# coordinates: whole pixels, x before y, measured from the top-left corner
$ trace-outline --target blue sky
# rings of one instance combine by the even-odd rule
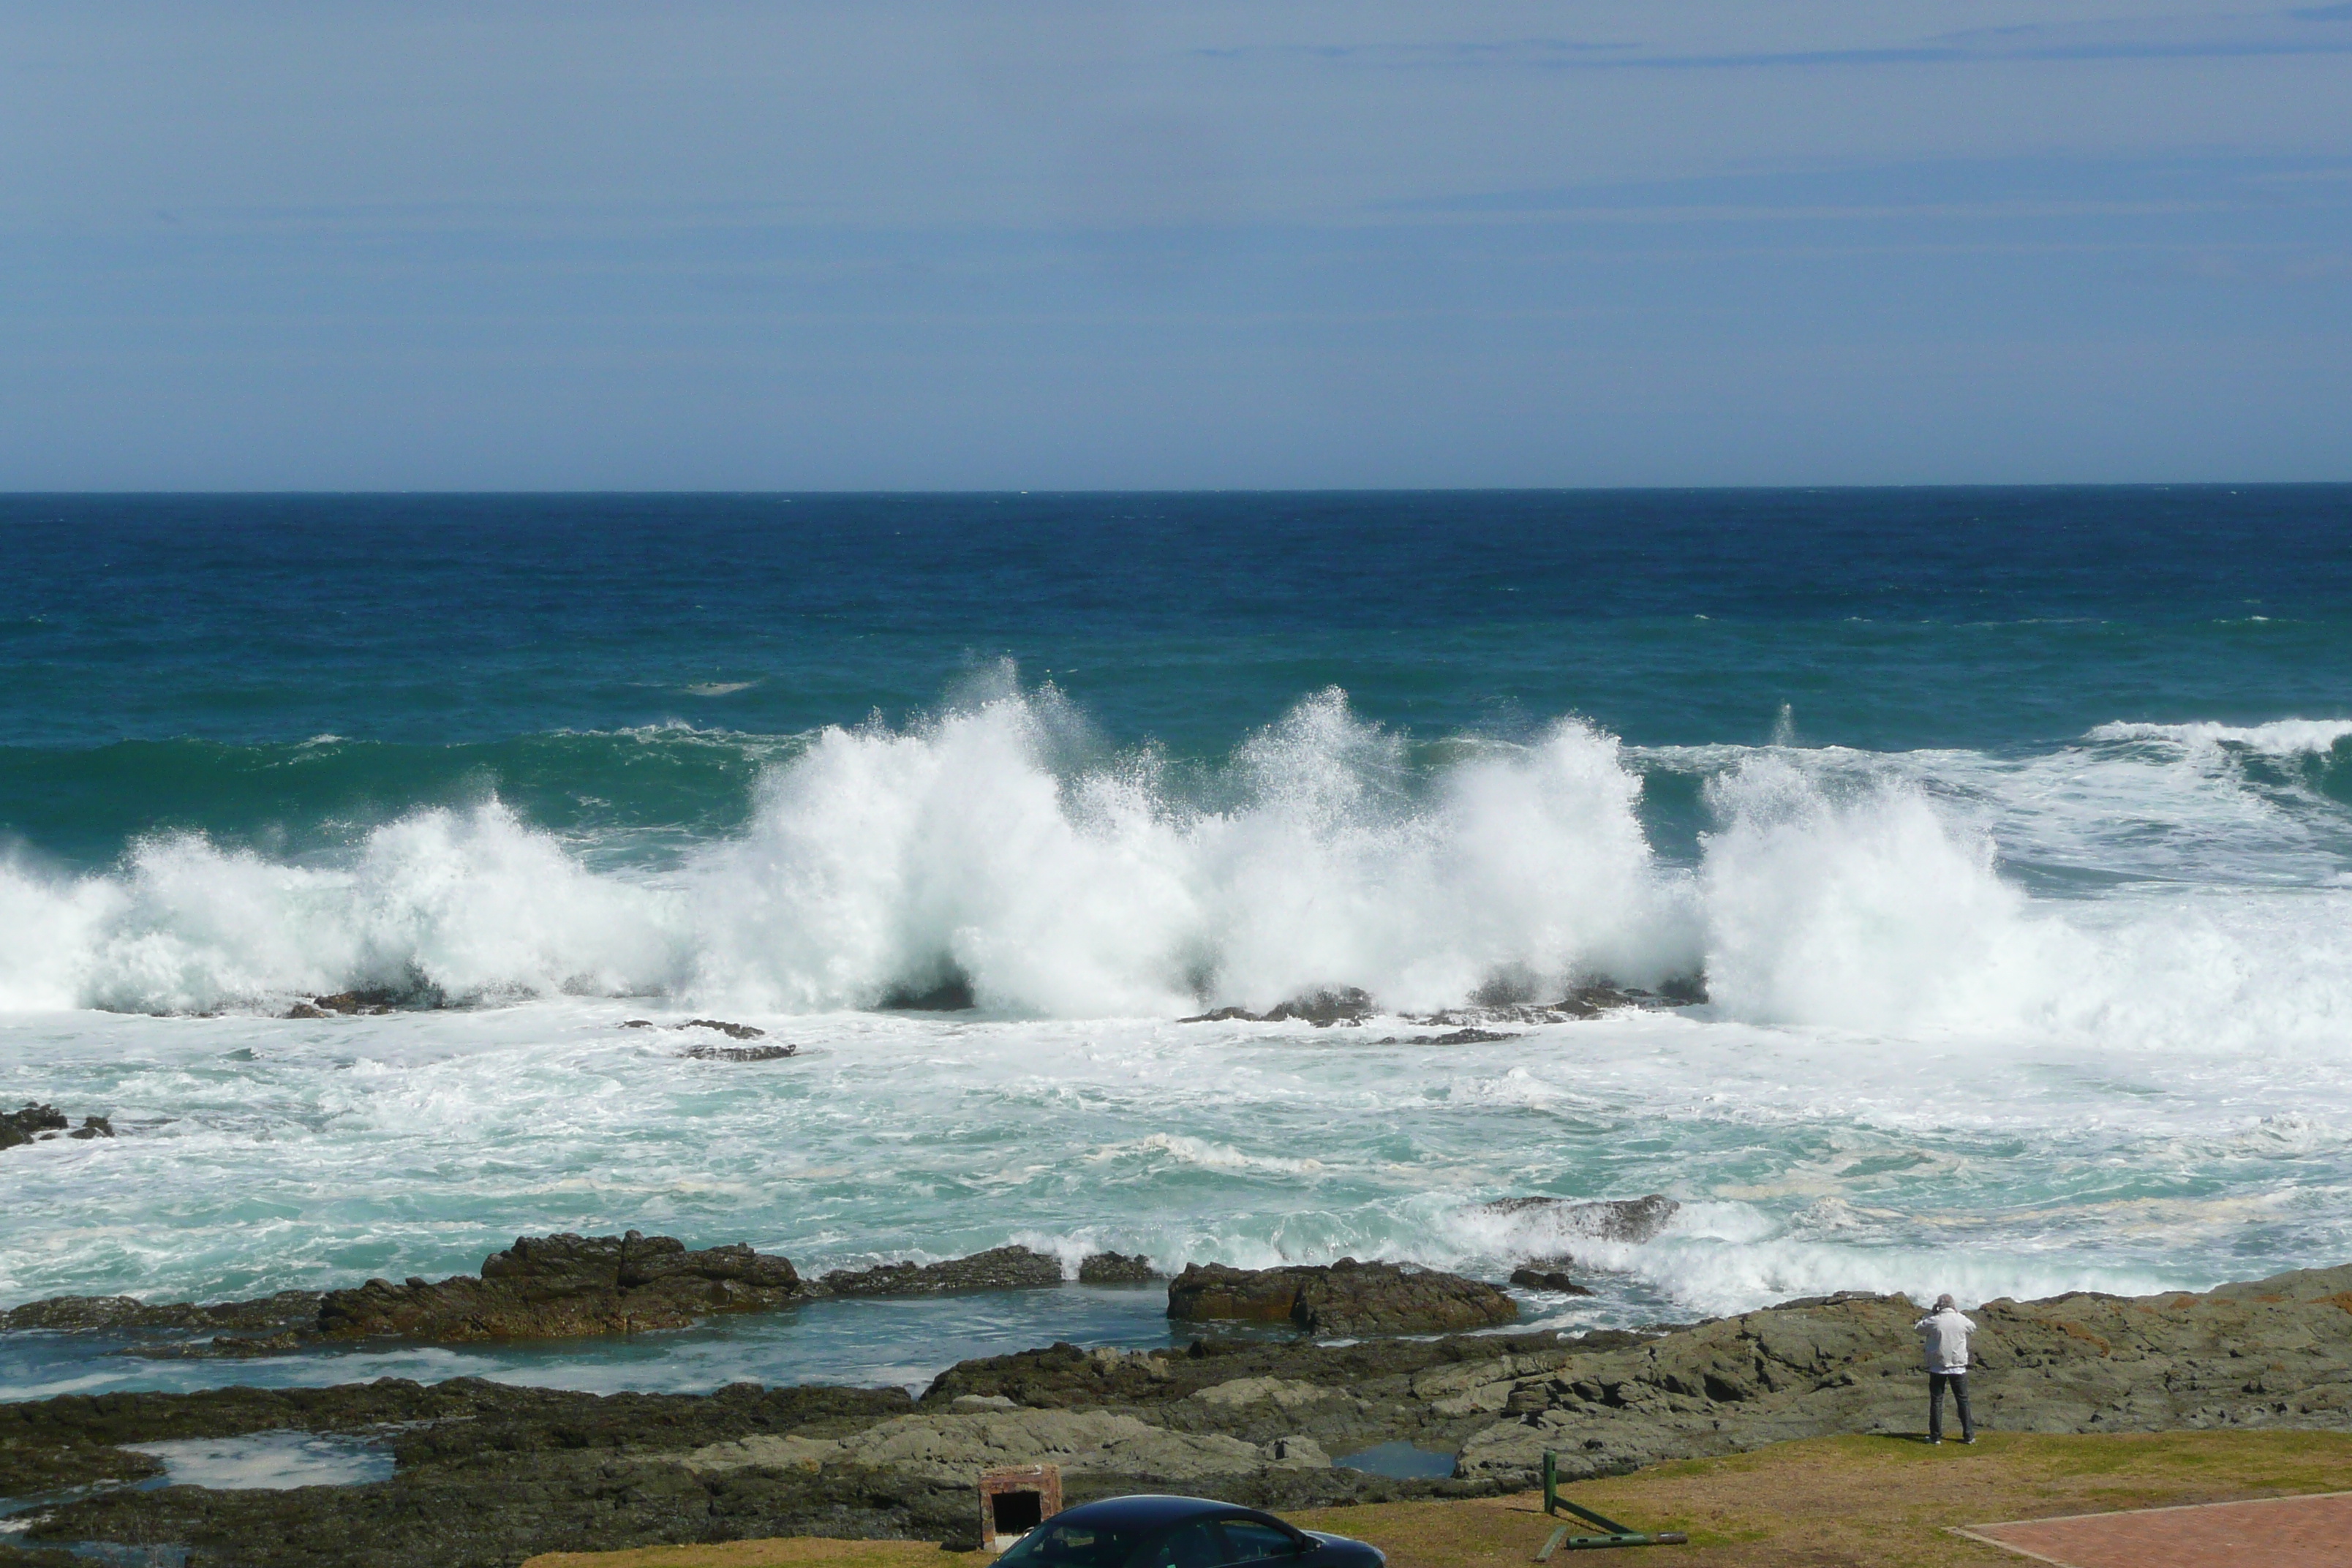
[[[1692,484],[2352,479],[2352,5],[1643,2],[1639,4],[921,3],[167,4],[0,0],[0,489],[776,489]]]

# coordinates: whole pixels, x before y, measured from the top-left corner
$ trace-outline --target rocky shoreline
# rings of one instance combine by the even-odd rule
[[[728,1387],[709,1395],[586,1394],[460,1380],[429,1386],[393,1379],[333,1388],[68,1396],[0,1406],[0,1496],[85,1491],[42,1509],[21,1541],[182,1544],[203,1564],[490,1567],[544,1552],[801,1533],[974,1542],[973,1471],[993,1463],[1056,1462],[1072,1501],[1136,1489],[1201,1490],[1276,1507],[1423,1495],[1481,1495],[1528,1486],[1548,1450],[1573,1478],[1835,1432],[1917,1431],[1923,1412],[1911,1301],[1849,1293],[1669,1330],[1582,1334],[1506,1332],[1333,1343],[1198,1339],[1187,1352],[1086,1351],[1066,1345],[959,1363],[917,1397],[898,1389]],[[2084,1293],[1980,1307],[1976,1408],[1992,1429],[2089,1433],[2223,1426],[2352,1429],[2352,1265],[2189,1293],[2129,1299]],[[364,1437],[391,1452],[390,1480],[279,1491],[225,1491],[179,1485],[128,1489],[156,1476],[157,1461],[121,1444],[294,1430]],[[1392,1442],[1457,1458],[1450,1480],[1396,1480],[1331,1463]]]
[[[789,1259],[738,1243],[693,1251],[678,1239],[631,1231],[621,1237],[527,1237],[485,1259],[479,1275],[367,1280],[360,1287],[217,1303],[152,1303],[127,1297],[54,1297],[0,1312],[0,1331],[107,1331],[151,1329],[215,1336],[129,1347],[116,1353],[158,1359],[265,1356],[366,1340],[449,1343],[585,1337],[678,1329],[722,1313],[778,1310],[822,1298],[916,1295],[1046,1288],[1066,1281],[1062,1259],[1017,1245],[932,1263],[896,1262],[804,1278]],[[1347,1258],[1335,1264],[1255,1270],[1193,1265],[1170,1286],[1170,1317],[1194,1322],[1236,1321],[1289,1326],[1310,1335],[1446,1332],[1496,1326],[1516,1320],[1517,1303],[1491,1284],[1415,1266]],[[1478,1212],[1505,1216],[1536,1215],[1553,1234],[1640,1240],[1656,1234],[1677,1209],[1674,1201],[1654,1194],[1641,1199],[1578,1203],[1550,1198],[1507,1199]],[[1139,1285],[1165,1278],[1142,1256],[1095,1252],[1078,1261],[1078,1283]],[[1536,1288],[1589,1294],[1566,1281],[1567,1256],[1546,1258]]]

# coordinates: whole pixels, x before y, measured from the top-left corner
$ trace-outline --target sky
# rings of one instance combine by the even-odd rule
[[[852,3],[0,0],[0,489],[811,489],[1681,485],[2352,479],[2352,6],[2092,0],[1645,0],[1626,4],[856,0]]]

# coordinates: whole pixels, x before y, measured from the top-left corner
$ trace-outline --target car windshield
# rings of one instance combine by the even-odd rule
[[[997,1561],[1006,1568],[1119,1568],[1141,1540],[1144,1532],[1074,1521],[1050,1521],[1030,1531]]]

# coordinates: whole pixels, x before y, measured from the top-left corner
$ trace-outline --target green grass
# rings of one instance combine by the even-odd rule
[[[1948,1532],[1950,1526],[2167,1505],[2352,1489],[2352,1434],[2273,1431],[2097,1436],[1984,1435],[1974,1447],[1868,1436],[1805,1440],[1717,1459],[1674,1461],[1619,1478],[1570,1485],[1568,1497],[1640,1530],[1687,1531],[1689,1546],[1656,1548],[1635,1560],[1664,1568],[1992,1568],[2026,1560]],[[1554,1526],[1532,1495],[1504,1499],[1391,1503],[1294,1512],[1295,1523],[1366,1539],[1388,1552],[1392,1568],[1507,1568],[1528,1563]],[[535,1557],[525,1568],[907,1568],[941,1561],[932,1544],[788,1540]]]

